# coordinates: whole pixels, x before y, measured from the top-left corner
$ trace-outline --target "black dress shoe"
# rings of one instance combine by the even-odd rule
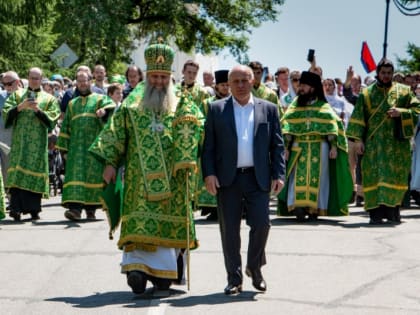
[[[304,222],[306,218],[306,214],[307,214],[304,208],[296,208],[294,211],[294,213],[296,216],[297,221],[300,222]]]
[[[127,275],[127,283],[131,288],[134,294],[141,294],[145,292],[147,282],[147,278],[145,274],[145,273],[138,271],[130,271]]]
[[[253,285],[255,289],[265,292],[267,290],[267,286],[265,281],[260,270],[259,269],[250,271],[252,270],[248,269],[250,268],[246,268],[246,275],[252,278],[252,285]]]
[[[356,198],[356,207],[362,207],[364,204],[364,197],[362,196],[357,195]]]
[[[227,295],[239,294],[238,293],[242,292],[242,284],[237,285],[229,284],[225,287],[224,292]]]
[[[31,213],[31,220],[34,221],[40,220],[40,217],[38,213],[37,212],[35,213]]]
[[[9,212],[9,216],[13,218],[14,220],[14,221],[18,222],[21,221],[21,213],[17,211],[13,210],[10,210]]]

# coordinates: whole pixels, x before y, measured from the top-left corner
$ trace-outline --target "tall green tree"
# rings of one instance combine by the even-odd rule
[[[133,40],[145,41],[155,36],[169,37],[173,40],[180,50],[187,52],[200,52],[206,54],[212,52],[218,52],[227,47],[239,61],[245,57],[248,46],[248,38],[252,29],[259,26],[266,21],[275,21],[278,16],[280,7],[285,0],[239,0],[229,1],[209,0],[205,1],[169,0],[61,0],[57,6],[62,15],[55,30],[61,33],[60,40],[65,41],[79,54],[79,63],[93,64],[98,62],[104,64],[108,69],[112,69],[122,62],[129,62],[129,55],[133,48]]]
[[[59,71],[67,75],[74,69],[58,69],[57,65],[50,60],[50,54],[65,41],[79,57],[73,68],[80,64],[92,65],[96,63],[103,63],[110,73],[120,71],[124,64],[130,62],[130,56],[136,41],[148,41],[151,37],[161,36],[174,42],[180,50],[187,52],[216,53],[226,48],[240,61],[246,59],[246,52],[248,48],[248,38],[252,31],[266,21],[276,21],[284,0],[232,0],[228,1],[210,0],[48,0],[12,0],[0,2],[0,42],[2,46],[0,50],[0,69],[14,69],[21,73],[34,65],[40,66],[50,72]]]
[[[11,1],[0,1],[0,41],[1,45],[0,54],[0,71],[13,69],[21,75],[25,75],[30,67],[37,66],[44,68],[49,68],[49,55],[54,49],[56,36],[52,31],[53,24],[55,20],[54,7],[54,1],[36,0],[15,0]]]

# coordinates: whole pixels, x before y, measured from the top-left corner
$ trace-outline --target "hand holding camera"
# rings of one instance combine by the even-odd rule
[[[28,109],[32,110],[36,112],[39,111],[38,103],[36,99],[36,95],[34,92],[30,92],[28,95],[28,96],[22,103],[18,105],[18,110],[19,112],[23,110]]]

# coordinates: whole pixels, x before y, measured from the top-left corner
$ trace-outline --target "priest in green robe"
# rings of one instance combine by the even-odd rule
[[[385,58],[378,63],[376,70],[377,74],[375,83],[362,90],[358,98],[347,129],[347,134],[350,140],[355,142],[357,154],[363,154],[361,165],[364,200],[364,209],[370,213],[370,224],[376,225],[386,222],[396,224],[401,223],[400,212],[400,207],[408,187],[408,180],[411,164],[410,141],[413,135],[420,110],[420,102],[412,92],[409,86],[392,81],[394,70],[393,62]]]
[[[13,130],[9,167],[7,173],[6,187],[10,194],[10,210],[9,215],[17,221],[21,220],[21,214],[29,213],[33,220],[37,220],[41,211],[41,198],[49,198],[48,147],[48,132],[54,128],[60,115],[59,105],[55,97],[41,90],[42,70],[38,68],[30,68],[28,78],[28,88],[18,90],[9,96],[3,109],[3,116],[5,127]]]
[[[127,282],[134,293],[139,294],[145,292],[147,281],[151,281],[157,290],[168,290],[173,281],[181,280],[177,265],[184,249],[194,249],[198,246],[191,206],[193,187],[191,175],[197,172],[198,146],[202,138],[203,116],[200,110],[188,95],[184,94],[181,99],[177,99],[171,79],[171,67],[174,57],[174,49],[161,42],[148,46],[145,50],[147,69],[146,80],[138,85],[126,99],[90,148],[90,152],[105,162],[106,166],[103,176],[106,183],[114,181],[116,176],[116,170],[121,164],[125,166],[122,208],[108,209],[114,222],[111,230],[119,223],[117,218],[120,214],[120,234],[118,246],[123,252],[121,266],[121,272],[127,274]]]
[[[280,101],[275,91],[265,85],[262,81],[263,74],[264,70],[263,65],[258,61],[252,61],[247,65],[253,70],[254,76],[254,85],[252,91],[252,93],[255,97],[263,99],[277,105],[279,112],[279,117],[281,118],[283,114],[283,110],[280,104]]]
[[[286,142],[287,176],[286,186],[279,195],[278,215],[295,215],[299,221],[305,220],[307,216],[311,219],[315,219],[319,216],[340,216],[348,214],[348,203],[352,194],[352,183],[347,154],[347,142],[342,121],[325,99],[321,79],[317,74],[309,72],[302,72],[297,98],[289,106],[281,121],[283,134]]]
[[[104,186],[102,176],[103,170],[105,166],[102,162],[97,160],[93,155],[88,154],[88,149],[102,129],[107,119],[112,113],[116,105],[110,97],[100,94],[91,92],[91,75],[87,72],[83,70],[79,70],[76,75],[76,84],[80,95],[69,102],[65,115],[56,146],[63,154],[66,158],[65,177],[63,186],[62,201],[62,205],[67,209],[64,214],[67,219],[74,221],[80,221],[82,209],[85,209],[87,219],[92,220],[96,218],[95,213],[96,209],[101,207],[101,195]]]

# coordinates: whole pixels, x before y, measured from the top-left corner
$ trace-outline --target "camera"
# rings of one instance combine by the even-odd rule
[[[34,100],[35,102],[36,96],[35,92],[31,91],[32,92],[29,92],[28,96],[28,100],[33,102]]]

